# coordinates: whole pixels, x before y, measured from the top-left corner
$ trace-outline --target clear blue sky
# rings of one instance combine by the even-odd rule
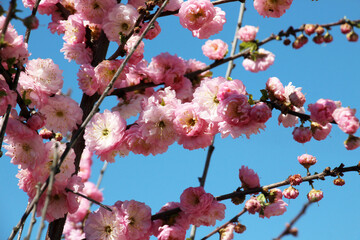
[[[301,144],[294,141],[291,134],[293,129],[286,129],[276,123],[279,112],[273,110],[273,117],[268,123],[265,131],[248,139],[242,137],[237,139],[215,137],[215,149],[204,189],[216,196],[234,191],[240,184],[238,177],[238,169],[244,164],[258,172],[262,186],[284,180],[290,175],[299,173],[305,175],[305,170],[297,163],[297,156],[307,152],[317,157],[318,163],[310,170],[320,172],[327,166],[334,167],[342,163],[348,166],[357,164],[359,160],[359,149],[347,152],[342,143],[348,137],[335,126],[327,139],[319,142],[313,140],[309,143]],[[359,42],[350,44],[340,32],[339,27],[334,27],[331,33],[335,40],[329,44],[316,45],[311,41],[301,49],[296,50],[274,41],[263,47],[276,55],[275,62],[267,71],[256,74],[244,71],[240,60],[236,61],[237,67],[233,70],[232,78],[243,80],[248,92],[259,98],[260,92],[268,78],[276,76],[286,85],[291,82],[298,87],[302,87],[307,99],[307,104],[316,102],[320,98],[327,98],[341,101],[344,106],[360,109],[360,76],[358,72],[360,48]],[[152,213],[156,213],[167,201],[178,201],[182,191],[188,187],[199,185],[198,178],[202,173],[207,150],[188,151],[175,144],[169,148],[169,152],[153,157],[144,157],[132,154],[109,165],[102,183],[105,204],[111,205],[118,200],[135,200],[144,202],[152,208]],[[347,173],[344,178],[347,183],[342,187],[334,186],[331,179],[314,183],[315,188],[324,190],[324,199],[310,207],[307,213],[296,225],[299,230],[298,239],[360,239],[358,234],[360,210],[356,204],[360,194],[360,181],[357,173]],[[337,21],[345,16],[351,19],[360,19],[360,1],[356,0],[339,1],[331,0],[308,1],[295,1],[285,15],[278,19],[267,19],[257,14],[252,5],[252,1],[248,1],[243,24],[259,26],[258,38],[262,39],[290,26],[297,27],[304,23],[324,24]],[[172,16],[159,19],[162,32],[155,40],[145,42],[145,57],[149,62],[152,57],[162,52],[175,53],[185,59],[195,58],[208,64],[212,62],[202,55],[201,46],[207,41],[193,38],[190,31],[182,28],[177,17]],[[18,189],[16,175],[17,167],[11,164],[8,157],[1,157],[0,162],[0,190],[2,194],[0,200],[0,239],[6,239],[26,208],[27,196],[23,191]],[[76,75],[78,67],[75,63],[68,63],[59,51],[62,46],[62,38],[47,31],[48,16],[40,17],[40,28],[31,33],[29,47],[32,54],[31,58],[52,58],[64,71],[64,93],[69,88],[73,89],[73,96],[78,102],[82,95],[77,89]],[[305,183],[299,187],[300,195],[297,199],[289,201],[288,211],[282,216],[265,219],[247,214],[240,218],[241,222],[248,227],[246,232],[234,239],[271,239],[279,235],[286,225],[298,212],[307,200],[306,195],[311,188]],[[214,39],[220,38],[231,45],[240,2],[232,2],[220,6],[226,13],[227,21],[222,32],[209,38]],[[241,211],[242,206],[235,206],[227,199],[226,221]],[[94,157],[92,181],[96,181],[102,162]],[[197,233],[197,240],[212,231],[213,227],[201,227]],[[224,76],[226,69],[225,65],[214,70],[214,76]],[[102,108],[113,106],[115,99],[109,99]],[[30,15],[30,11],[26,10],[20,16]],[[23,34],[25,29],[19,28],[19,34]],[[219,239],[216,235],[210,239]],[[355,30],[360,34],[360,29]]]

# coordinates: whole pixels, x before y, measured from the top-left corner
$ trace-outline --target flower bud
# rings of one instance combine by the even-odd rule
[[[238,196],[231,198],[231,202],[236,205],[242,204],[245,200],[246,196],[247,195],[240,195],[242,196]]]
[[[348,41],[353,42],[354,42],[358,41],[359,35],[358,37],[358,33],[357,35],[354,31],[351,31],[351,32],[346,35],[346,36],[348,40]]]
[[[285,39],[283,42],[283,44],[287,46],[288,45],[291,43],[290,39]]]
[[[320,201],[323,197],[323,192],[320,190],[318,190],[312,189],[307,195],[308,200],[311,202],[316,202]]]
[[[323,34],[325,30],[322,26],[318,26],[315,30],[315,31],[318,35],[322,35]]]
[[[27,121],[27,123],[30,128],[34,130],[37,130],[45,126],[46,117],[43,114],[39,113],[34,113]]]
[[[304,154],[300,156],[298,156],[298,160],[301,165],[302,165],[307,169],[311,166],[315,164],[317,161],[316,157],[313,156],[308,154]]]
[[[352,27],[349,23],[345,23],[341,25],[340,28],[341,32],[344,34],[346,34],[352,31]]]
[[[246,226],[239,223],[235,226],[234,230],[235,232],[240,234],[244,232],[245,230],[246,232]]]
[[[292,43],[292,47],[295,49],[298,49],[302,47],[304,45],[302,44],[301,43],[299,39],[297,39]]]
[[[332,35],[331,35],[327,32],[324,36],[324,42],[329,43],[333,41],[333,39]]]
[[[359,147],[360,145],[360,138],[358,137],[352,136],[354,135],[349,135],[348,139],[346,140],[345,140],[344,144],[346,149],[349,150],[353,150]]]
[[[299,126],[301,127],[295,127],[292,133],[293,135],[294,140],[300,143],[304,143],[310,141],[312,137],[312,133],[309,127],[305,127]]]
[[[294,106],[299,107],[299,108],[303,106],[306,100],[305,96],[304,95],[301,91],[296,91],[292,92],[289,96],[290,101]]]
[[[251,214],[255,214],[255,213],[260,211],[261,209],[261,204],[257,198],[256,197],[252,197],[245,203],[245,207],[247,211]]]
[[[56,141],[60,141],[64,138],[63,137],[61,133],[56,133],[55,135],[55,139]]]
[[[23,23],[25,26],[26,27],[32,30],[35,29],[37,29],[39,25],[39,21],[37,17],[32,15],[30,16],[29,16],[23,19]]]
[[[323,35],[318,35],[313,38],[313,42],[317,44],[320,44],[324,42],[324,38]]]
[[[303,181],[301,176],[300,174],[297,174],[290,176],[288,179],[291,185],[299,185]]]
[[[345,184],[345,180],[339,177],[335,179],[334,179],[333,183],[335,184],[333,185],[342,186]]]
[[[315,25],[313,24],[306,24],[304,30],[306,34],[310,36],[312,34],[315,32]]]
[[[299,191],[293,187],[291,186],[289,187],[285,189],[284,189],[283,193],[282,193],[285,198],[290,199],[296,199],[298,197],[299,193]]]
[[[40,129],[39,135],[44,139],[50,139],[54,137],[54,136],[53,132],[45,128],[41,130]]]
[[[298,38],[301,44],[304,45],[308,42],[308,38],[303,34],[301,34]]]

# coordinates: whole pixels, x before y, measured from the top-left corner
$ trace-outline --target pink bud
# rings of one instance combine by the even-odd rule
[[[307,197],[310,202],[316,202],[320,201],[323,197],[323,192],[321,190],[317,190],[313,189],[308,193]]]
[[[353,31],[351,31],[351,32],[346,35],[346,36],[348,40],[348,41],[353,42],[357,42],[359,37],[358,34],[357,34]]]
[[[301,176],[300,174],[297,174],[293,175],[288,178],[291,185],[299,185],[303,181]]]
[[[308,154],[304,154],[300,156],[298,156],[298,160],[301,165],[302,165],[307,169],[311,166],[315,164],[317,161],[316,157],[313,156]]]
[[[306,100],[306,99],[303,93],[299,91],[296,91],[292,92],[289,96],[290,101],[294,106],[299,107],[299,108],[303,106]]]
[[[302,47],[304,45],[302,44],[301,43],[299,39],[297,39],[292,43],[292,47],[295,49],[298,49]]]
[[[250,214],[255,214],[255,213],[260,211],[261,209],[261,205],[259,201],[258,201],[256,197],[252,197],[245,203],[245,207]]]
[[[347,33],[351,32],[352,28],[352,27],[349,23],[345,23],[341,25],[340,28],[340,29],[343,34],[347,34]]]
[[[49,130],[44,128],[45,129],[40,130],[39,135],[44,139],[49,139],[53,138],[54,135],[52,131]]]
[[[32,115],[27,121],[28,126],[34,130],[37,130],[45,126],[46,122],[45,123],[46,118],[43,114],[39,113],[36,113]]]
[[[354,135],[349,135],[348,139],[344,142],[345,148],[348,150],[353,150],[359,147],[360,145],[360,138],[358,137],[352,136]]]
[[[314,43],[319,44],[323,43],[324,42],[324,38],[323,35],[318,35],[313,38]]]
[[[323,34],[325,30],[322,26],[318,26],[315,30],[315,31],[318,35],[322,35]]]
[[[324,37],[324,42],[329,43],[333,41],[333,39],[332,35],[331,35],[328,33],[326,33]]]
[[[315,25],[313,24],[306,24],[304,29],[306,34],[310,36],[312,34],[315,32]]]
[[[26,27],[33,30],[38,28],[39,25],[39,21],[37,17],[32,15],[30,16],[29,16],[23,19],[23,22]]]
[[[331,131],[332,127],[331,123],[328,123],[325,125],[324,126],[316,122],[312,122],[311,125],[311,129],[313,138],[318,141],[323,140],[328,136]]]
[[[304,143],[310,141],[312,137],[312,133],[309,127],[295,127],[292,133],[293,135],[294,140],[300,143]]]
[[[333,183],[335,184],[333,185],[339,186],[343,186],[345,184],[345,180],[339,177],[335,179],[334,179]]]
[[[299,191],[293,187],[291,186],[289,187],[285,189],[284,189],[283,193],[282,193],[285,198],[290,199],[296,199],[298,197],[299,193]]]

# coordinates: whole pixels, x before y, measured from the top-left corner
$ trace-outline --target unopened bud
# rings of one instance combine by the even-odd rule
[[[327,32],[324,36],[324,42],[329,43],[333,41],[333,36],[328,33]]]
[[[246,226],[239,223],[235,226],[234,231],[239,234],[243,233],[246,229]]]
[[[30,16],[29,16],[23,19],[23,24],[28,28],[34,30],[32,29],[37,29],[39,25],[39,21],[37,17],[32,15]]]
[[[346,35],[346,38],[349,40],[347,41],[354,42],[358,41],[359,36],[353,31],[352,31]]]
[[[312,34],[315,32],[315,25],[311,24],[306,24],[304,30],[306,34],[310,36]]]
[[[346,34],[352,31],[352,27],[349,23],[345,23],[341,25],[340,28],[341,32],[344,34]]]
[[[321,190],[317,190],[313,189],[308,193],[307,197],[310,202],[316,202],[320,201],[323,197],[323,192]]]
[[[334,179],[333,183],[335,184],[333,185],[339,186],[343,186],[345,184],[345,180],[339,177],[335,179]]]
[[[63,137],[61,133],[56,133],[54,138],[55,138],[56,141],[60,141],[64,138]]]
[[[322,35],[323,34],[325,30],[322,26],[318,26],[315,30],[315,31],[318,35]]]
[[[324,38],[323,35],[318,35],[313,38],[313,42],[317,44],[320,44],[324,42]]]

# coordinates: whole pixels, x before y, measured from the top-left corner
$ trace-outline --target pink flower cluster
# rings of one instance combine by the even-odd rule
[[[208,0],[190,0],[181,4],[178,15],[179,17],[180,23],[183,27],[188,29],[192,32],[193,36],[202,39],[206,39],[222,30],[223,26],[226,21],[225,16],[225,12],[218,7],[214,7],[212,3]]]
[[[247,25],[245,26],[240,28],[238,32],[236,34],[237,38],[244,42],[249,42],[255,40],[256,38],[257,33],[259,28],[253,26]]]

